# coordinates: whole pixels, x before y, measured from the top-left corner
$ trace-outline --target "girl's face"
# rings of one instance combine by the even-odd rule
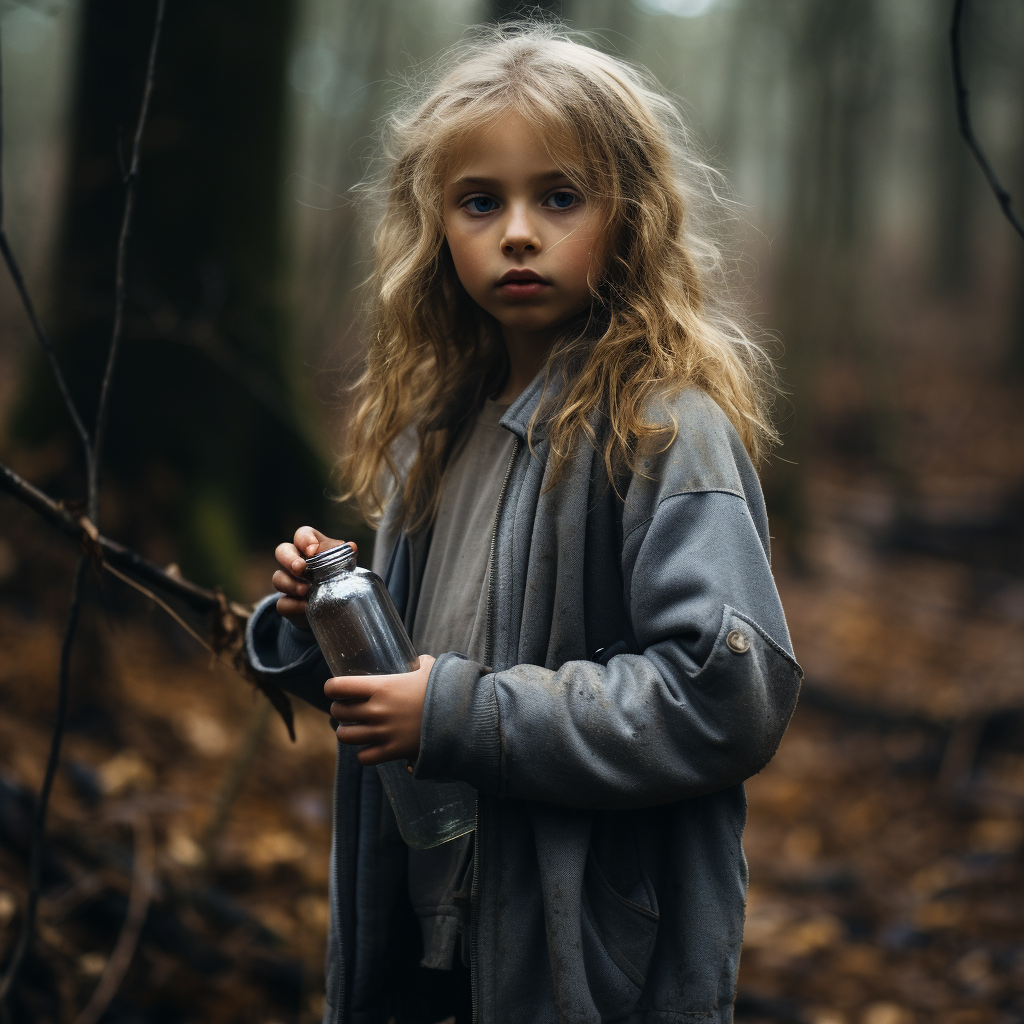
[[[581,192],[555,164],[538,132],[517,113],[510,112],[469,138],[460,160],[454,161],[445,185],[444,212],[446,236],[458,277],[470,296],[501,323],[507,344],[519,338],[549,343],[561,324],[591,306],[590,282],[600,273],[599,208],[584,200]]]

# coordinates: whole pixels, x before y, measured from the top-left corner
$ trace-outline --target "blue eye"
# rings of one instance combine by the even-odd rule
[[[498,204],[493,198],[486,196],[474,196],[467,201],[465,205],[470,212],[481,214],[492,212],[496,209]]]
[[[558,191],[551,194],[545,202],[552,207],[558,209],[569,209],[580,201],[579,197],[574,193],[566,191]]]

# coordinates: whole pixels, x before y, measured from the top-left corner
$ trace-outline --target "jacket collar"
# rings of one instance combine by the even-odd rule
[[[550,402],[551,398],[560,388],[560,377],[557,371],[552,371],[549,376],[546,368],[542,368],[531,382],[509,407],[500,420],[500,425],[516,435],[520,440],[526,441],[529,422],[543,399]],[[546,416],[541,416],[535,424],[533,433],[534,441],[546,436]]]

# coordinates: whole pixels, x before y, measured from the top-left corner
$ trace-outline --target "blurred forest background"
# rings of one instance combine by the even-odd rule
[[[775,761],[749,784],[751,891],[737,1020],[804,1024],[1008,1024],[1024,1020],[1024,247],[1003,216],[957,131],[948,39],[953,0],[567,0],[546,6],[608,50],[646,65],[674,95],[735,192],[739,295],[778,341],[787,396],[778,409],[784,444],[763,474],[775,540],[774,567],[807,679],[803,699]],[[130,253],[124,347],[115,379],[99,530],[244,603],[269,590],[273,546],[305,521],[369,545],[373,538],[328,498],[344,385],[359,367],[358,284],[367,273],[367,241],[350,193],[373,149],[373,128],[401,81],[471,25],[508,14],[507,4],[463,0],[173,0],[161,44]],[[147,601],[109,576],[91,582],[73,663],[70,726],[51,813],[38,936],[9,1007],[12,1021],[72,1021],[126,952],[112,953],[143,874],[153,882],[123,985],[94,1004],[109,1022],[304,1022],[320,1020],[334,737],[319,714],[299,708],[294,746],[266,702]],[[137,0],[2,0],[5,225],[87,421],[91,422],[108,343],[125,160],[139,107],[154,6]],[[0,955],[8,958],[24,918],[28,823],[53,724],[58,650],[75,550],[14,499],[0,494]],[[71,425],[7,275],[0,273],[0,460],[69,505],[84,496],[84,477]],[[1017,0],[970,0],[962,28],[974,128],[1004,183],[1024,207],[1024,6]]]

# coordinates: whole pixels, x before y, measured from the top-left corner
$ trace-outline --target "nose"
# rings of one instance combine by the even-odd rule
[[[501,249],[502,253],[509,256],[527,252],[538,252],[541,247],[541,241],[524,204],[512,204],[509,209],[509,213],[501,241]]]

